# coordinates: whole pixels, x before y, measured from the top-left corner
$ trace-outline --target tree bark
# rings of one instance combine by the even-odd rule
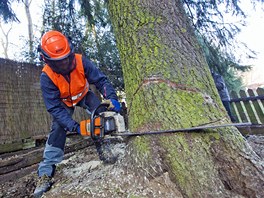
[[[212,124],[222,124],[231,122],[221,102],[211,76],[209,69],[183,7],[182,1],[176,0],[108,0],[108,7],[119,50],[124,77],[128,108],[129,126],[130,131],[145,132],[152,130],[165,130],[198,126]],[[184,197],[233,197],[237,196],[252,197],[263,197],[264,175],[263,161],[251,148],[236,128],[232,127],[167,135],[136,137],[131,142],[128,159],[131,159],[131,167],[141,175],[152,176],[158,176],[168,171],[171,179],[175,184]]]

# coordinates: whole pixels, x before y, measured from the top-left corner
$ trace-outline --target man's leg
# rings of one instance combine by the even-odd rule
[[[58,124],[56,120],[53,120],[52,123],[51,131],[46,142],[46,143],[43,155],[43,161],[39,164],[38,171],[39,180],[36,188],[34,192],[34,197],[41,197],[43,193],[49,190],[52,184],[52,176],[53,178],[55,172],[56,164],[60,163],[63,159],[64,153],[64,148],[66,140],[66,131]],[[73,108],[67,108],[68,111],[72,116],[73,112]]]
[[[53,176],[55,172],[55,164],[56,164],[60,163],[63,159],[65,142],[66,140],[66,132],[56,121],[52,121],[52,129],[48,137],[45,147],[43,156],[43,160],[40,164],[38,170],[38,176],[40,177],[44,175],[45,174],[50,177],[54,177]]]

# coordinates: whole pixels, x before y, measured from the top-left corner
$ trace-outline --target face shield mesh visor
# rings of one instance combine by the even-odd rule
[[[69,56],[61,60],[49,60],[47,61],[49,66],[51,67],[53,71],[59,74],[65,75],[70,73],[76,67],[76,63],[74,53],[71,53]]]

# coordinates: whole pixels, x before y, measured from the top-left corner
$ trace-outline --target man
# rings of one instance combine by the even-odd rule
[[[229,93],[224,81],[223,77],[212,70],[211,69],[211,73],[213,77],[216,87],[220,96],[222,102],[232,122],[234,122],[236,121],[234,117],[231,112],[230,102],[230,98]]]
[[[89,84],[94,84],[101,93],[105,99],[109,99],[112,104],[112,110],[118,112],[120,111],[120,106],[115,90],[104,74],[98,69],[86,58],[80,54],[74,53],[74,48],[69,38],[57,31],[48,31],[41,37],[41,43],[38,48],[41,58],[46,64],[43,69],[40,78],[40,83],[43,97],[46,108],[52,117],[52,126],[44,149],[43,160],[39,165],[38,171],[39,181],[34,192],[34,197],[39,197],[45,192],[49,190],[52,184],[52,177],[54,176],[56,165],[62,161],[63,157],[67,131],[80,133],[80,124],[71,118],[74,111],[74,106],[80,106],[92,112],[101,102],[89,88]],[[106,153],[107,144],[104,144],[103,140],[99,139],[94,141],[100,158],[104,163],[114,163],[117,159],[110,153]]]

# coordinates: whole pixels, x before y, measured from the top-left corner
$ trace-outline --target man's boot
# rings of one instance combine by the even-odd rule
[[[44,193],[48,191],[51,187],[53,183],[52,181],[52,177],[46,176],[48,175],[44,175],[40,177],[37,184],[36,188],[33,194],[33,196],[34,198],[38,198],[42,196],[43,194]]]

